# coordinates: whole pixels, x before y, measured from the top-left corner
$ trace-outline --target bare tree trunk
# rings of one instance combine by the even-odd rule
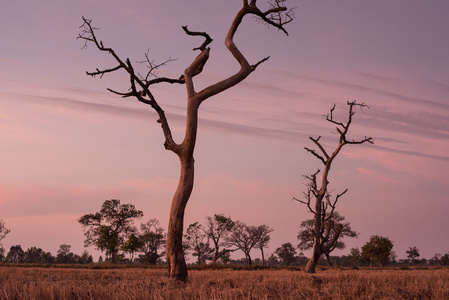
[[[322,201],[323,197],[321,191],[316,195],[315,212],[316,212],[315,216],[314,233],[314,237],[313,250],[312,255],[307,264],[305,270],[306,273],[315,273],[316,266],[320,257],[322,253],[321,248],[321,230],[322,222],[321,217]],[[327,182],[323,180],[326,188]]]
[[[245,252],[246,259],[247,265],[247,266],[251,266],[252,264],[252,260],[250,256],[250,255],[249,251],[248,253]]]
[[[187,269],[182,248],[182,241],[184,217],[185,208],[193,189],[194,177],[194,160],[192,156],[187,162],[181,162],[181,174],[178,187],[173,197],[170,212],[167,236],[166,251],[167,261],[169,268],[169,277],[177,280],[186,281],[187,277]]]
[[[177,189],[173,197],[170,212],[166,248],[166,255],[169,268],[169,277],[181,281],[187,281],[187,268],[182,247],[183,228],[185,208],[192,192],[194,184],[194,159],[193,155],[196,142],[198,122],[198,110],[200,102],[193,97],[188,99],[187,115],[185,137],[177,154],[180,160],[181,166],[181,173]]]
[[[331,267],[332,266],[331,257],[330,259],[330,254],[331,253],[327,252],[325,254],[327,262],[328,262],[328,266]]]
[[[264,256],[263,247],[261,247],[260,250],[261,250],[262,262],[262,266],[265,266],[265,260]]]
[[[317,252],[314,250],[311,257],[310,258],[307,263],[305,269],[304,268],[305,273],[316,273],[316,266],[321,255],[319,252]]]

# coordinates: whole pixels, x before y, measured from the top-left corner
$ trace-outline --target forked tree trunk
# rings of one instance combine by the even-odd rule
[[[118,63],[118,67],[102,70],[98,69],[94,72],[86,72],[91,76],[100,75],[122,69],[129,73],[131,81],[131,92],[121,93],[111,90],[110,91],[125,97],[133,96],[141,102],[149,105],[157,112],[159,117],[158,121],[161,125],[165,138],[165,148],[177,154],[181,163],[181,173],[179,183],[171,204],[167,237],[166,255],[169,268],[169,277],[181,281],[187,281],[187,270],[182,247],[183,224],[185,208],[193,189],[194,175],[194,160],[193,155],[196,139],[198,120],[198,108],[203,101],[232,87],[241,82],[261,64],[266,61],[268,57],[261,60],[254,65],[250,65],[247,60],[234,43],[233,38],[244,16],[248,14],[256,16],[267,23],[287,33],[283,26],[293,20],[292,11],[281,5],[281,1],[277,1],[275,5],[265,12],[260,11],[255,0],[250,1],[244,0],[242,9],[237,13],[225,38],[225,45],[240,65],[240,70],[236,73],[197,92],[195,90],[193,83],[193,77],[201,73],[209,57],[209,48],[207,47],[212,40],[206,33],[189,31],[186,26],[182,28],[188,35],[205,37],[205,41],[201,46],[194,49],[202,51],[184,72],[184,76],[178,79],[164,78],[163,77],[149,80],[146,78],[154,76],[153,71],[164,64],[153,66],[147,56],[147,60],[151,68],[145,79],[136,73],[129,59],[123,60],[118,56],[112,48],[103,47],[103,42],[96,39],[95,30],[91,25],[91,20],[83,18],[84,22],[82,32],[78,38],[84,39],[88,43],[94,43],[99,50],[107,52],[113,56]],[[157,102],[150,90],[151,85],[164,82],[185,84],[188,96],[186,133],[182,143],[178,145],[173,139],[169,125],[164,112]],[[251,260],[248,254],[249,263]]]
[[[179,156],[181,168],[180,177],[177,189],[172,200],[169,218],[166,247],[166,254],[169,271],[169,277],[178,281],[187,281],[187,267],[185,261],[183,248],[182,244],[184,216],[186,206],[192,192],[194,184],[194,159],[193,155],[196,143],[198,124],[198,111],[200,103],[195,97],[189,98],[187,108],[187,115],[185,137],[182,143],[175,153]]]

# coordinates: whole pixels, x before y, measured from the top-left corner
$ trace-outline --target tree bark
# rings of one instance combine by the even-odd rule
[[[247,264],[249,266],[253,265],[252,264],[252,260],[249,251],[248,253],[244,253],[246,254]]]
[[[330,254],[331,253],[327,252],[325,254],[327,262],[328,262],[328,266],[331,267],[332,266],[331,257],[330,259]]]
[[[315,273],[316,266],[320,257],[322,253],[321,244],[321,231],[322,223],[321,217],[322,203],[324,195],[323,193],[327,187],[327,181],[323,180],[324,186],[321,190],[316,196],[315,211],[316,212],[315,216],[314,235],[313,250],[312,255],[307,264],[305,270],[306,273]]]
[[[261,247],[260,250],[261,250],[262,262],[262,266],[265,266],[265,261],[263,247]]]
[[[319,249],[315,249],[315,246],[312,255],[308,261],[304,270],[306,274],[307,273],[316,273],[316,266],[321,255],[321,251],[320,253]]]
[[[194,177],[194,161],[193,156],[188,161],[184,162],[181,161],[181,174],[177,189],[173,197],[170,212],[167,236],[166,252],[168,267],[169,265],[169,277],[178,280],[183,281],[187,281],[187,268],[182,247],[182,241],[184,217],[185,208],[189,199],[191,193],[193,189]]]

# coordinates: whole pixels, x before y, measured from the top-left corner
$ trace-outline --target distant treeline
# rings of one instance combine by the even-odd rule
[[[85,250],[81,255],[75,254],[70,251],[71,246],[63,243],[55,256],[48,252],[43,251],[41,248],[31,247],[24,251],[20,245],[11,246],[8,254],[0,253],[0,262],[19,264],[60,264],[75,265],[94,264],[99,264],[106,268],[116,264],[106,264],[111,262],[110,258],[103,259],[101,255],[98,261],[94,262],[93,257]],[[436,255],[431,259],[421,259],[414,262],[410,259],[393,260],[388,262],[387,266],[449,266],[449,253],[441,256]],[[285,262],[274,254],[271,254],[265,261],[265,265],[261,258],[255,258],[252,263],[253,268],[262,267],[286,267]],[[341,256],[331,256],[334,266],[355,268],[369,265],[354,261],[354,257],[350,255],[345,255]],[[143,255],[131,261],[123,255],[119,255],[118,264],[123,265],[147,265]],[[231,259],[225,262],[220,262],[212,264],[217,268],[220,264],[224,267],[228,266],[247,267],[247,262],[245,258],[239,259]],[[288,265],[288,267],[304,267],[309,258],[302,255],[297,255]],[[328,261],[322,257],[318,262],[318,266],[328,267]],[[210,265],[211,261],[199,265],[197,261],[188,265],[197,267]],[[162,266],[166,264],[165,260],[159,259],[157,265]]]
[[[40,248],[35,247],[31,247],[24,251],[20,245],[11,246],[9,250],[6,255],[4,249],[1,249],[0,254],[0,262],[18,263],[41,264],[88,264],[93,263],[93,257],[86,250],[80,255],[75,254],[70,251],[71,246],[66,244],[62,244],[57,252],[56,256],[54,256],[49,252],[44,251]]]

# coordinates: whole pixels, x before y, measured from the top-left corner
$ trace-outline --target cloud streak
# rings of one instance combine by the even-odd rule
[[[400,101],[409,104],[413,104],[429,108],[433,108],[439,110],[449,111],[449,105],[431,100],[412,97],[389,91],[380,89],[358,84],[352,83],[336,80],[332,80],[320,78],[313,77],[308,75],[300,75],[285,71],[280,71],[280,73],[296,80],[301,81],[316,83],[322,85],[335,87],[349,90],[353,90],[363,92],[369,92],[388,97],[393,98],[398,101]]]

